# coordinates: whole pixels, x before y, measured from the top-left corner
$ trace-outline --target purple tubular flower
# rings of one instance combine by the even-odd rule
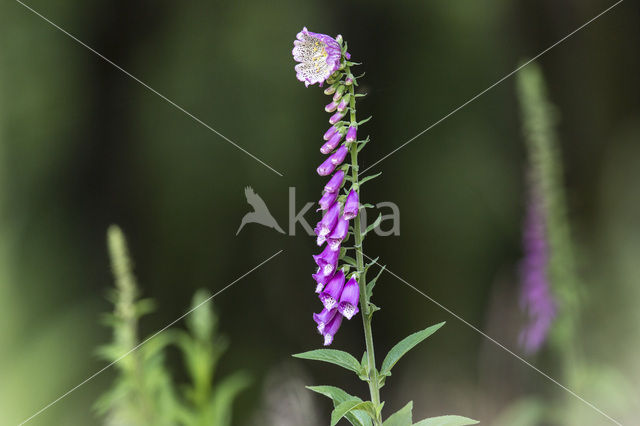
[[[343,132],[337,132],[333,134],[333,135],[320,149],[321,153],[326,154],[330,153],[332,151],[339,145],[341,141],[343,136]]]
[[[357,137],[357,128],[353,125],[349,127],[349,128],[346,135],[346,142],[352,142],[356,141]]]
[[[343,111],[339,111],[335,113],[335,114],[331,116],[329,122],[330,124],[334,124],[341,120],[344,116],[345,116],[346,112],[344,109]]]
[[[339,106],[340,104],[334,101],[331,102],[325,106],[325,111],[331,113],[329,112],[334,112]]]
[[[345,175],[344,171],[340,170],[338,170],[327,183],[324,188],[324,191],[329,192],[337,192],[341,187],[343,183]]]
[[[320,293],[321,293],[325,286],[328,282],[332,276],[326,276],[319,272],[312,274],[312,276],[316,282],[316,287],[315,292],[319,294]]]
[[[347,237],[349,226],[349,221],[343,217],[339,217],[334,229],[331,233],[326,239],[328,243],[328,246],[335,250],[340,247],[341,242]]]
[[[333,319],[337,312],[336,308],[330,310],[324,309],[318,314],[314,313],[313,318],[317,325],[317,328],[320,334],[323,334],[324,329],[327,324]]]
[[[348,96],[346,96],[342,98],[340,102],[337,106],[337,110],[341,112],[345,111],[346,107],[349,105],[349,101]],[[329,112],[331,111],[326,111]]]
[[[324,289],[319,295],[319,297],[324,306],[324,308],[330,310],[335,307],[340,299],[345,283],[345,277],[343,271],[339,270],[328,283]]]
[[[344,160],[348,152],[348,148],[343,145],[338,148],[338,150],[329,157],[330,162],[336,166],[340,165]]]
[[[299,62],[295,67],[296,73],[296,77],[307,86],[317,83],[321,86],[333,73],[339,69],[342,55],[340,44],[333,38],[327,35],[310,32],[305,26],[302,31],[297,34],[292,52],[294,60]]]
[[[338,192],[325,192],[319,201],[319,205],[320,207],[315,211],[324,210],[328,210],[335,202],[338,196]]]
[[[358,194],[355,190],[351,190],[346,199],[344,207],[343,217],[348,220],[355,218],[357,216],[359,209],[359,203]]]
[[[336,166],[336,164],[335,164],[331,161],[333,156],[328,158],[317,168],[317,171],[318,175],[322,176],[326,176],[330,174],[335,170]]]
[[[322,218],[318,223],[315,230],[316,234],[319,238],[317,239],[323,238],[322,242],[319,242],[318,245],[321,245],[329,234],[332,232],[337,222],[338,218],[340,214],[340,203],[334,203],[327,211]]]
[[[352,277],[345,285],[342,292],[338,306],[338,310],[343,316],[349,320],[356,314],[359,312],[358,305],[359,295],[359,286],[356,280]]]
[[[323,137],[324,140],[326,141],[330,139],[338,130],[335,126],[331,126],[325,133]]]
[[[532,354],[538,351],[546,339],[550,327],[556,314],[556,306],[551,292],[547,275],[547,269],[549,257],[545,220],[542,203],[539,196],[531,192],[527,214],[525,219],[523,235],[524,257],[520,266],[521,284],[520,304],[527,314],[529,321],[520,335],[520,342],[526,352]]]
[[[321,274],[325,276],[330,276],[336,270],[339,256],[339,250],[332,250],[330,246],[327,245],[321,254],[312,256],[319,268],[317,273]]]
[[[324,345],[326,346],[330,345],[333,341],[335,335],[339,329],[341,325],[343,316],[341,315],[334,315],[331,321],[324,326],[322,334],[324,337]]]

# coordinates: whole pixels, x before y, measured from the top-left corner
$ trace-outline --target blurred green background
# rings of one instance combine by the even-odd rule
[[[324,180],[315,174],[322,134],[328,126],[321,89],[307,89],[295,79],[291,49],[295,34],[305,25],[312,31],[343,35],[365,74],[361,88],[369,94],[360,104],[361,117],[375,115],[364,129],[373,139],[361,156],[366,167],[588,20],[614,2],[544,1],[313,2],[111,1],[30,0],[29,5],[285,175],[276,175],[14,1],[0,5],[0,424],[17,424],[104,366],[94,349],[110,339],[110,331],[99,323],[101,314],[112,309],[104,295],[112,283],[105,243],[106,226],[117,222],[127,235],[144,296],[157,299],[159,310],[141,323],[146,336],[184,313],[196,288],[216,291],[282,248],[282,254],[214,300],[231,347],[222,361],[222,373],[245,368],[256,381],[238,400],[234,425],[318,425],[327,423],[330,403],[303,390],[303,384],[334,384],[364,393],[366,387],[334,368],[291,360],[290,354],[320,346],[310,312],[319,310],[312,281],[314,242],[299,226],[294,237],[252,224],[235,236],[241,218],[249,209],[242,190],[249,184],[261,195],[282,227],[288,229],[288,187],[295,187],[298,207],[319,197]],[[627,388],[583,385],[576,392],[624,424],[635,424],[640,406],[639,323],[640,183],[640,7],[628,0],[538,60],[560,119],[558,128],[580,283],[585,293],[578,350],[595,366],[625,378]],[[524,197],[525,152],[513,78],[507,80],[374,168],[384,175],[364,188],[365,202],[394,201],[401,209],[401,236],[367,239],[366,251],[399,275],[518,353],[518,277]],[[374,340],[381,353],[412,331],[446,319],[448,325],[403,360],[382,392],[388,414],[413,398],[416,418],[455,412],[491,424],[522,397],[572,401],[570,395],[392,277],[383,274],[373,300],[383,308],[374,321]],[[114,371],[108,370],[32,420],[29,425],[100,425],[91,404],[112,382]],[[357,354],[363,349],[360,320],[343,324],[334,346]],[[545,350],[528,360],[562,382],[557,352]],[[611,424],[594,410],[575,400],[585,424]],[[315,414],[291,420],[297,410]]]

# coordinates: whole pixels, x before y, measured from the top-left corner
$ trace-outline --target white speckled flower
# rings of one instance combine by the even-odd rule
[[[292,52],[294,60],[299,62],[295,67],[296,73],[296,77],[307,86],[317,83],[321,86],[340,66],[342,51],[339,43],[333,38],[327,35],[310,32],[305,26],[302,31],[297,34]]]

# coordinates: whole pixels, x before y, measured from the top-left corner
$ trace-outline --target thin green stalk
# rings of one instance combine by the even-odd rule
[[[375,355],[371,323],[371,316],[369,306],[369,299],[366,287],[366,275],[364,270],[363,247],[363,236],[361,231],[360,214],[360,210],[354,220],[354,240],[355,244],[358,279],[360,290],[360,302],[368,361],[368,382],[371,400],[377,408],[380,403],[380,394],[379,383],[375,360]],[[360,192],[358,171],[358,150],[357,143],[353,142],[350,148],[352,179],[353,186],[360,199]],[[355,102],[354,84],[349,86],[350,100],[350,117],[351,125],[357,125],[356,117]],[[374,424],[378,426],[382,425],[381,415],[378,415],[374,420]],[[350,74],[349,70],[346,71]]]

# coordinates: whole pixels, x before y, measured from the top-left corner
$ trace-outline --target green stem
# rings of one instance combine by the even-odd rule
[[[375,360],[375,355],[371,323],[372,318],[369,305],[369,298],[366,287],[366,278],[364,269],[363,248],[363,236],[361,231],[360,214],[360,210],[354,220],[354,237],[358,278],[360,290],[360,302],[368,361],[368,382],[371,400],[377,408],[380,403],[380,393],[378,375]],[[360,192],[358,171],[358,149],[356,142],[352,142],[350,149],[352,178],[353,187],[358,194],[360,200]],[[350,101],[350,117],[351,125],[356,125],[357,121],[356,118],[354,85],[349,85]],[[382,425],[381,415],[374,419],[374,425],[378,426]]]

